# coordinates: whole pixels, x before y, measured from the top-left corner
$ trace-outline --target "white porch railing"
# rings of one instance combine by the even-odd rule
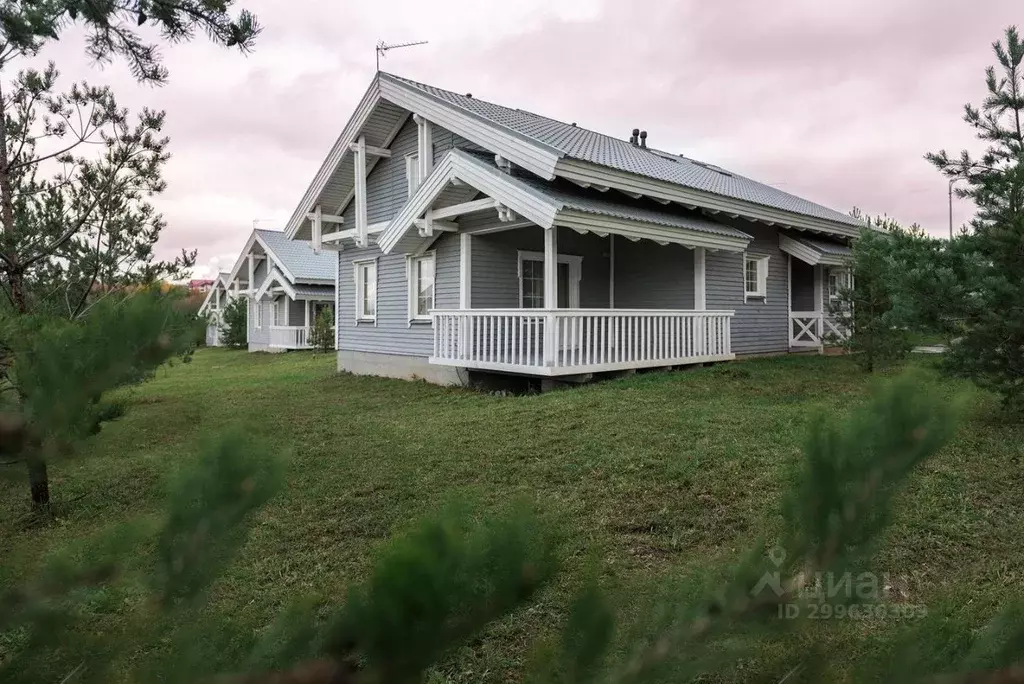
[[[822,348],[824,341],[844,340],[848,334],[835,319],[823,311],[811,311],[807,312],[790,312],[790,347]]]
[[[304,326],[271,326],[270,331],[270,341],[269,346],[273,348],[292,349],[306,349],[311,348],[309,341],[309,329]]]
[[[469,309],[432,312],[434,327],[434,351],[430,361],[436,364],[539,375],[566,375],[649,367],[679,365],[732,359],[731,342],[731,311],[620,310],[594,309]]]

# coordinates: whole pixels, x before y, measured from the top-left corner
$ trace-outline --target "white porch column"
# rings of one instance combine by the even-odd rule
[[[814,274],[814,306],[813,311],[817,312],[816,331],[820,343],[819,347],[823,348],[824,327],[823,314],[823,268],[820,264],[814,266],[813,272]]]
[[[472,235],[468,233],[460,233],[460,309],[471,309],[472,264]]]
[[[366,143],[365,136],[360,136],[354,148],[354,174],[355,196],[356,239],[357,247],[363,248],[368,245],[367,191],[366,184]]]
[[[250,293],[254,293],[256,289],[255,286],[255,257],[251,252],[248,256],[248,289]]]
[[[558,267],[557,225],[544,230],[544,307],[547,311],[544,332],[544,364],[550,366],[555,364],[557,356],[557,340],[556,319],[554,312],[558,305],[558,280],[557,275]]]
[[[615,304],[615,233],[609,233],[610,246],[609,250],[609,309],[615,309]]]
[[[706,249],[703,247],[694,248],[694,310],[703,311],[707,309],[706,286]]]
[[[306,299],[304,308],[305,320],[305,327],[308,332],[310,325],[310,301]]]

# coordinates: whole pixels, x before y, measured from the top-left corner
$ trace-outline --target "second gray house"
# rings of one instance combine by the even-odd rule
[[[327,255],[336,285],[336,337],[339,370],[463,385],[472,370],[543,377],[584,377],[603,372],[729,360],[738,356],[818,347],[835,327],[826,314],[828,302],[846,282],[845,262],[851,241],[865,227],[851,217],[702,161],[646,147],[646,133],[623,140],[380,72],[374,80],[296,208],[285,233]]]
[[[310,337],[311,326],[323,308],[334,308],[335,288],[335,254],[331,252],[314,252],[309,243],[286,239],[283,232],[257,229],[251,234],[226,280],[227,288],[236,296],[245,296],[248,303],[248,347],[250,351],[281,351],[311,348]]]

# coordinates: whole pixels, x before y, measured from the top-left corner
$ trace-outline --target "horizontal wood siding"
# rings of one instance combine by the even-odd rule
[[[524,251],[543,253],[543,229],[537,226],[475,236],[472,240],[472,308],[519,308],[519,276],[518,253]],[[560,255],[581,256],[580,303],[581,308],[608,308],[609,240],[592,234],[583,235],[561,227],[558,236],[558,251]],[[476,227],[470,222],[462,227]],[[487,217],[490,222],[494,222],[493,217]]]
[[[406,175],[406,156],[418,152],[418,129],[411,116],[390,145],[392,157],[379,159],[367,178],[367,215],[369,224],[388,221],[395,216],[408,200],[408,183]],[[437,162],[453,147],[464,149],[481,149],[468,141],[436,125],[433,128],[434,157]],[[353,200],[342,214],[346,222],[341,228],[355,228],[355,206]]]
[[[406,256],[402,254],[383,255],[377,246],[361,250],[346,250],[339,253],[339,281],[337,289],[337,305],[339,309],[338,350],[426,357],[430,356],[433,346],[433,326],[428,322],[409,322]],[[435,292],[435,308],[449,309],[459,307],[459,239],[456,235],[444,234],[433,245],[436,255]],[[377,258],[377,323],[356,322],[356,292],[353,261]]]
[[[694,305],[694,251],[676,244],[662,245],[646,240],[635,242],[617,235],[615,239],[615,307],[623,309],[692,309]]]
[[[289,305],[288,326],[301,326],[305,325],[305,311],[306,301],[302,300],[289,300]]]
[[[743,255],[739,253],[707,251],[706,262],[707,306],[709,310],[736,310],[732,322],[732,351],[737,354],[765,353],[787,351],[789,347],[788,324],[788,272],[786,256],[778,247],[778,231],[774,228],[734,220],[733,225],[754,237],[748,248],[748,252],[769,256],[766,300],[754,299],[744,302]]]

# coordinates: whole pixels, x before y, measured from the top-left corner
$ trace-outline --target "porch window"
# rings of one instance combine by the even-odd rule
[[[254,327],[260,330],[263,326],[263,315],[262,302],[259,300],[253,300],[251,304],[254,314],[253,316],[254,320]]]
[[[435,255],[432,253],[422,257],[410,258],[408,264],[408,302],[409,320],[430,320],[430,310],[434,308],[435,276]]]
[[[405,159],[406,165],[406,172],[408,192],[410,198],[416,192],[422,180],[420,176],[419,155],[417,152],[412,154],[406,155]]]
[[[368,261],[354,262],[354,271],[356,283],[356,321],[363,321],[376,322],[377,286],[377,260]]]
[[[526,252],[519,252],[520,308],[544,308],[544,253]],[[573,255],[558,255],[557,273],[558,283],[558,308],[579,308],[580,304],[579,285],[581,274],[582,257]]]
[[[333,311],[333,306],[330,302],[310,301],[308,304],[310,308],[310,325],[313,326],[323,310],[327,310],[328,312]]]
[[[769,257],[760,255],[746,254],[744,257],[744,285],[745,299],[756,298],[766,298],[767,290],[768,261]]]

